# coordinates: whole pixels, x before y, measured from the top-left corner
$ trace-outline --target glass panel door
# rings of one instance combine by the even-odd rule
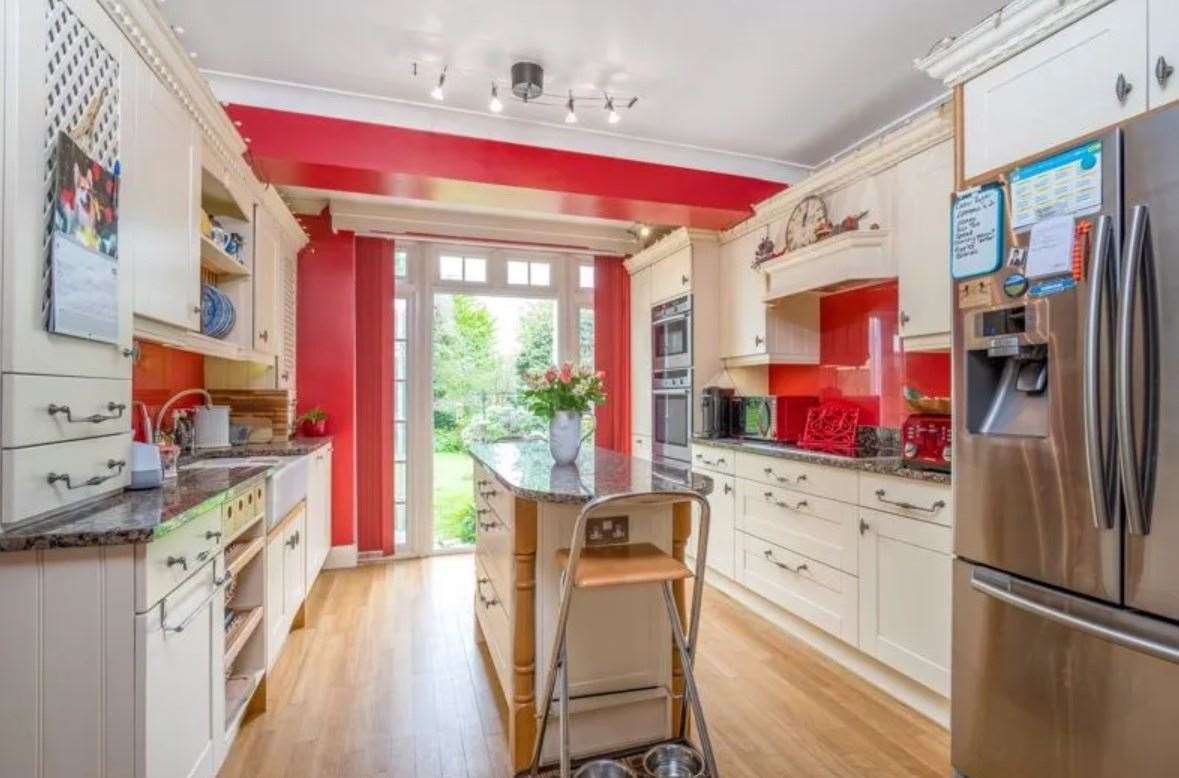
[[[409,443],[408,430],[409,384],[409,330],[408,299],[398,296],[395,300],[394,346],[394,446],[395,548],[404,548],[408,542],[408,522],[407,497],[409,489],[407,464]]]

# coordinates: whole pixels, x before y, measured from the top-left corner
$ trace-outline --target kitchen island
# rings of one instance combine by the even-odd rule
[[[537,698],[543,691],[560,595],[560,572],[555,561],[556,551],[569,546],[573,525],[582,506],[593,498],[628,493],[690,490],[706,496],[712,489],[712,479],[685,467],[664,465],[598,448],[584,448],[575,466],[555,466],[545,441],[532,441],[473,445],[476,516],[476,621],[479,640],[485,643],[508,711],[508,747],[515,770],[529,766],[537,722]],[[682,702],[682,672],[673,653],[671,633],[656,585],[577,592],[568,629],[573,754],[621,749],[670,736]],[[681,560],[691,531],[691,503],[684,501],[665,506],[633,505],[610,517],[609,542],[651,542]],[[546,763],[555,759],[557,726],[551,720],[543,753]],[[682,619],[686,613],[683,581],[673,589]]]

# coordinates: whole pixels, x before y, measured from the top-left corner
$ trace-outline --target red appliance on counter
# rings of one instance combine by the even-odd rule
[[[903,422],[901,430],[902,455],[907,465],[928,469],[949,472],[951,468],[951,416],[942,414],[912,414]]]
[[[796,444],[801,437],[806,424],[808,411],[818,404],[818,398],[813,396],[781,396],[770,395],[740,397],[736,399],[737,409],[735,434],[739,437]]]

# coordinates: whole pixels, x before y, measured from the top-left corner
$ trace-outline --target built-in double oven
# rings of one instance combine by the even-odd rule
[[[657,305],[652,308],[652,455],[657,460],[690,461],[690,443],[692,424],[692,299],[689,294]]]

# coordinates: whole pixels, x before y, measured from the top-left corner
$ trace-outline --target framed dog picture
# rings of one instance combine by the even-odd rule
[[[54,230],[63,234],[79,245],[114,258],[118,257],[118,180],[116,176],[91,157],[67,134],[59,132],[56,151],[56,170],[54,194]]]

